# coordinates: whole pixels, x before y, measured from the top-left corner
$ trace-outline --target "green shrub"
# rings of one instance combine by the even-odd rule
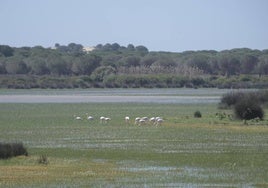
[[[266,90],[258,90],[260,91],[252,92],[233,92],[225,94],[221,99],[220,104],[221,107],[231,107],[235,105],[241,101],[242,100],[252,100],[256,102],[257,103],[261,103],[263,104],[268,102],[268,91]]]
[[[230,107],[234,105],[240,100],[245,97],[246,94],[241,92],[232,92],[228,93],[222,96],[224,97],[221,98],[220,105],[220,106],[225,107]]]
[[[18,156],[23,155],[28,156],[28,153],[25,147],[24,147],[22,143],[0,143],[0,159],[7,159],[9,158]]]
[[[202,115],[200,111],[195,111],[194,116],[196,118],[201,118],[202,116]]]
[[[259,103],[255,101],[250,98],[244,98],[244,99],[240,101],[236,104],[235,103],[234,109],[236,117],[243,120],[249,120],[253,119],[258,118],[262,120],[264,116],[264,112],[262,108]]]
[[[197,87],[200,87],[205,84],[205,80],[202,78],[193,78],[191,81],[192,84]]]

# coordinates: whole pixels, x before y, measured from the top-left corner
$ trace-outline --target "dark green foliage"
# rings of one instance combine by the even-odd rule
[[[63,53],[67,53],[71,54],[75,56],[79,56],[79,55],[83,54],[83,46],[79,44],[71,43],[67,46],[61,45],[57,43],[55,44],[55,48],[59,51]]]
[[[7,159],[9,158],[18,156],[23,155],[28,156],[28,153],[25,147],[24,147],[22,143],[0,143],[0,159]]]
[[[190,60],[186,61],[188,62],[186,63],[192,67],[196,67],[201,70],[202,70],[206,73],[210,73],[212,72],[211,67],[209,60],[209,56],[205,54],[196,54],[196,55],[188,59]]]
[[[249,120],[253,119],[258,118],[262,120],[264,116],[264,112],[260,105],[256,102],[250,98],[243,98],[243,99],[239,101],[239,102],[235,104],[234,109],[236,117],[243,120]]]
[[[30,69],[28,67],[25,62],[18,59],[13,58],[11,59],[10,59],[6,62],[5,67],[8,74],[26,74],[28,73]]]
[[[259,75],[259,76],[266,75],[268,74],[268,55],[264,55],[259,58],[259,62],[257,66],[257,71]]]
[[[258,90],[260,91],[252,92],[246,92],[248,93],[242,92],[233,92],[225,94],[221,99],[220,106],[223,107],[231,107],[235,105],[241,101],[244,100],[250,100],[256,102],[254,103],[259,103],[263,104],[268,102],[268,90]]]
[[[7,72],[5,66],[5,62],[1,62],[1,59],[0,61],[0,74],[6,74]]]
[[[230,53],[221,53],[218,60],[220,66],[219,66],[222,73],[224,75],[227,77],[231,76],[232,75],[240,74],[240,64],[241,66],[238,56],[236,56]]]
[[[239,92],[230,92],[232,93],[228,93],[222,96],[220,104],[221,107],[230,107],[236,104],[239,100],[245,96],[245,93]]]
[[[102,67],[98,67],[92,74],[91,78],[96,81],[98,82],[102,82],[105,78],[105,77],[115,74],[116,70],[113,67],[109,66],[100,66]]]
[[[201,118],[202,116],[201,112],[199,111],[195,111],[194,113],[194,117],[197,118]]]
[[[13,55],[14,49],[7,45],[0,45],[0,57],[2,55],[6,57],[9,57]]]
[[[248,120],[258,118],[262,120],[264,116],[264,112],[262,108],[261,104],[264,105],[268,102],[268,90],[259,90],[261,91],[251,92],[245,92],[229,93],[223,96],[220,103],[220,107],[232,107],[234,108],[234,112],[237,118],[244,120]]]
[[[80,87],[84,88],[93,87],[175,87],[192,87],[196,88],[201,87],[236,88],[261,88],[268,87],[268,56],[265,50],[261,51],[244,48],[221,51],[219,52],[211,50],[178,52],[150,52],[146,47],[141,45],[135,46],[132,43],[126,46],[121,46],[117,43],[99,44],[93,48],[84,48],[81,44],[71,43],[66,45],[55,44],[55,48],[45,48],[41,46],[15,48],[4,45],[0,45],[0,74],[6,76],[9,84],[1,84],[0,87],[5,88],[72,88]],[[51,86],[41,81],[38,76],[56,77],[60,76],[65,78],[64,84],[58,82]],[[26,77],[34,77],[39,79],[34,83],[12,82],[14,75],[23,75]],[[81,76],[88,76],[92,78],[92,83],[78,82],[69,82]],[[130,76],[132,79],[129,86],[126,82],[120,80],[126,76]],[[103,70],[103,67],[110,67],[109,71]],[[99,71],[101,75],[96,75]],[[12,78],[7,76],[12,74]]]
[[[139,45],[141,46],[136,46],[136,50],[138,53],[139,54],[142,56],[146,55],[146,53],[147,55],[149,51],[148,50],[145,46]]]

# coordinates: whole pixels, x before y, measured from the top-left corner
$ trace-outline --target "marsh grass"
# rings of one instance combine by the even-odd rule
[[[45,155],[40,155],[38,159],[37,160],[38,165],[39,164],[48,165],[49,163],[48,157]]]
[[[243,126],[241,121],[225,119],[221,120],[214,116],[218,110],[216,105],[182,105],[115,103],[90,104],[0,104],[0,127],[1,141],[8,142],[24,142],[29,152],[29,157],[18,157],[7,160],[0,160],[0,186],[17,187],[18,185],[28,187],[57,187],[61,186],[76,187],[159,187],[163,186],[178,187],[194,187],[199,186],[222,187],[226,186],[233,187],[263,187],[267,186],[268,172],[268,164],[267,160],[268,130],[266,120],[260,125]],[[139,126],[134,126],[133,118],[139,116],[161,116],[165,120],[162,126],[155,127],[151,125]],[[97,117],[107,116],[112,118],[111,122],[101,125]],[[45,156],[50,160],[46,166],[36,162],[40,156]],[[198,110],[202,113],[202,118],[193,118],[193,113]],[[131,124],[127,125],[124,121],[125,115],[132,118]],[[86,113],[96,117],[93,121],[86,121]],[[84,118],[81,122],[74,120],[73,115],[78,115]],[[231,113],[227,109],[226,113]]]

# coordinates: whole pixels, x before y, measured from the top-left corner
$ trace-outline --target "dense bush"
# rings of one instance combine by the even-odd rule
[[[196,118],[201,118],[202,116],[202,115],[200,111],[195,111],[194,116]]]
[[[236,93],[232,92],[227,94],[223,96],[220,103],[220,107],[232,107],[234,108],[234,112],[237,118],[244,120],[248,120],[257,118],[261,120],[262,120],[264,116],[264,112],[261,105],[263,105],[263,106],[268,103],[268,90],[259,90],[261,91],[247,92],[238,92]]]
[[[262,120],[264,116],[264,112],[260,105],[256,102],[253,100],[249,98],[243,98],[243,99],[239,101],[239,102],[235,104],[234,109],[236,117],[243,120],[248,120],[258,118]]]
[[[216,79],[218,78],[211,79],[204,77],[190,78],[186,76],[167,74],[154,74],[156,75],[148,74],[137,75],[133,74],[110,74],[105,76],[100,80],[96,80],[91,76],[68,76],[28,75],[0,75],[0,88],[28,89],[35,88],[40,88],[44,89],[49,88],[53,89],[54,88],[60,89],[65,88],[87,88],[98,87],[115,88],[179,88],[183,87],[192,88],[199,88],[203,87],[208,88],[214,87],[225,88],[250,88],[256,86],[256,87],[267,88],[268,86],[268,78],[262,77],[258,84],[241,84],[238,82],[231,83],[231,79],[225,78]],[[268,95],[264,93],[262,99]],[[227,94],[227,101],[229,96],[232,94]],[[234,93],[234,97],[236,97],[237,93]],[[217,84],[215,80],[218,80]],[[225,82],[224,80],[229,80]]]
[[[6,159],[17,156],[22,155],[28,156],[28,153],[26,149],[23,145],[22,143],[0,143],[0,159]]]
[[[220,103],[220,106],[223,107],[230,107],[236,104],[239,100],[245,96],[245,93],[241,92],[232,92],[228,93],[222,96]]]
[[[250,92],[231,92],[224,95],[223,96],[221,99],[220,104],[221,107],[231,107],[235,105],[241,101],[242,100],[250,100],[255,102],[256,103],[262,103],[260,104],[268,103],[268,90],[258,90],[260,91]]]

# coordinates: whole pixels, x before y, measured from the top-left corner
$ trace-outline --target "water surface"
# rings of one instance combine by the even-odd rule
[[[127,103],[125,102],[134,103],[162,103],[169,104],[169,103],[188,104],[218,103],[222,95],[229,92],[235,90],[221,89],[191,89],[182,88],[178,89],[86,89],[82,90],[80,89],[48,90],[0,90],[0,103]]]

